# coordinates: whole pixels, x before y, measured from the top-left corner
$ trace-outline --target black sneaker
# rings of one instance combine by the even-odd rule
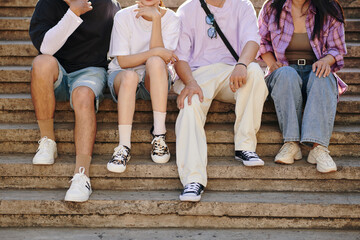
[[[107,165],[107,169],[112,172],[121,173],[125,171],[127,162],[131,159],[130,148],[124,145],[120,145],[114,149],[114,152],[112,158],[108,163]]]
[[[235,151],[235,159],[238,160],[242,160],[243,164],[246,166],[262,166],[264,165],[264,161],[260,159],[256,152],[246,151]]]
[[[193,183],[186,184],[180,196],[180,200],[183,201],[190,201],[195,202],[200,201],[201,197],[201,193],[202,194],[204,190],[204,186],[202,184],[195,182],[191,182]]]
[[[152,160],[156,163],[165,163],[169,161],[170,157],[170,153],[167,145],[165,141],[165,134],[155,135],[153,133],[153,128],[151,128],[150,132],[153,137],[153,139],[151,143],[152,145],[151,156]]]

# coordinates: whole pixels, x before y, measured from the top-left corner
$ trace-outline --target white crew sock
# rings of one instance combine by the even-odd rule
[[[161,112],[153,111],[154,128],[153,133],[155,135],[165,134],[166,132],[165,119],[166,121],[166,112]]]
[[[130,148],[131,148],[131,137],[132,125],[118,125],[119,135],[119,145],[124,145]]]

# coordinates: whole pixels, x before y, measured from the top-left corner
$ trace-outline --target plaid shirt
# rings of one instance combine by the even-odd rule
[[[279,29],[275,17],[275,12],[271,9],[270,5],[273,1],[270,1],[264,5],[260,12],[258,22],[261,39],[259,54],[264,54],[268,52],[273,52],[277,60],[278,61],[285,65],[289,65],[285,55],[285,52],[292,38],[294,31],[293,18],[292,20],[291,10],[292,0],[286,0],[283,6],[283,9],[280,18]],[[314,6],[310,3],[309,12],[306,18],[306,29],[310,40],[310,44],[317,59],[320,59],[329,54],[335,58],[336,62],[331,67],[333,73],[341,69],[344,65],[344,61],[343,57],[347,52],[345,42],[344,24],[332,17],[328,17],[323,26],[320,39],[316,37],[313,41],[311,37],[314,28],[316,11]],[[346,91],[347,85],[335,74],[339,85],[339,93],[341,94]]]

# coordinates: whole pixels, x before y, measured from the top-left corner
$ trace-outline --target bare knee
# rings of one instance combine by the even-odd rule
[[[86,111],[86,112],[90,111],[94,111],[95,98],[95,94],[94,93],[90,88],[83,86],[82,86],[74,89],[72,93],[72,100],[73,106],[75,111],[82,111],[80,112]]]
[[[120,88],[124,88],[130,91],[132,90],[136,90],[138,83],[138,75],[136,72],[132,71],[126,71],[124,72],[123,72],[121,77],[120,80]]]
[[[32,69],[32,80],[46,79],[43,77],[51,77],[55,79],[56,80],[58,73],[59,70],[58,65],[56,58],[50,55],[39,55],[33,60]]]
[[[162,58],[158,56],[151,56],[146,62],[146,67],[147,71],[152,70],[164,70],[166,65]]]

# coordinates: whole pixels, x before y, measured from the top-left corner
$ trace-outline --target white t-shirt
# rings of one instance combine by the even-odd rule
[[[137,18],[135,17],[137,13],[133,11],[138,8],[137,4],[121,10],[115,15],[110,44],[109,56],[114,58],[109,65],[109,74],[115,71],[123,69],[119,65],[116,56],[120,56],[136,54],[143,52],[148,51],[150,42],[152,27],[152,22],[148,21],[141,17]],[[179,35],[180,22],[174,11],[168,9],[161,19],[162,37],[165,48],[174,51],[177,46]],[[132,68],[127,68],[127,70],[133,70],[142,75],[145,70],[145,64]]]

